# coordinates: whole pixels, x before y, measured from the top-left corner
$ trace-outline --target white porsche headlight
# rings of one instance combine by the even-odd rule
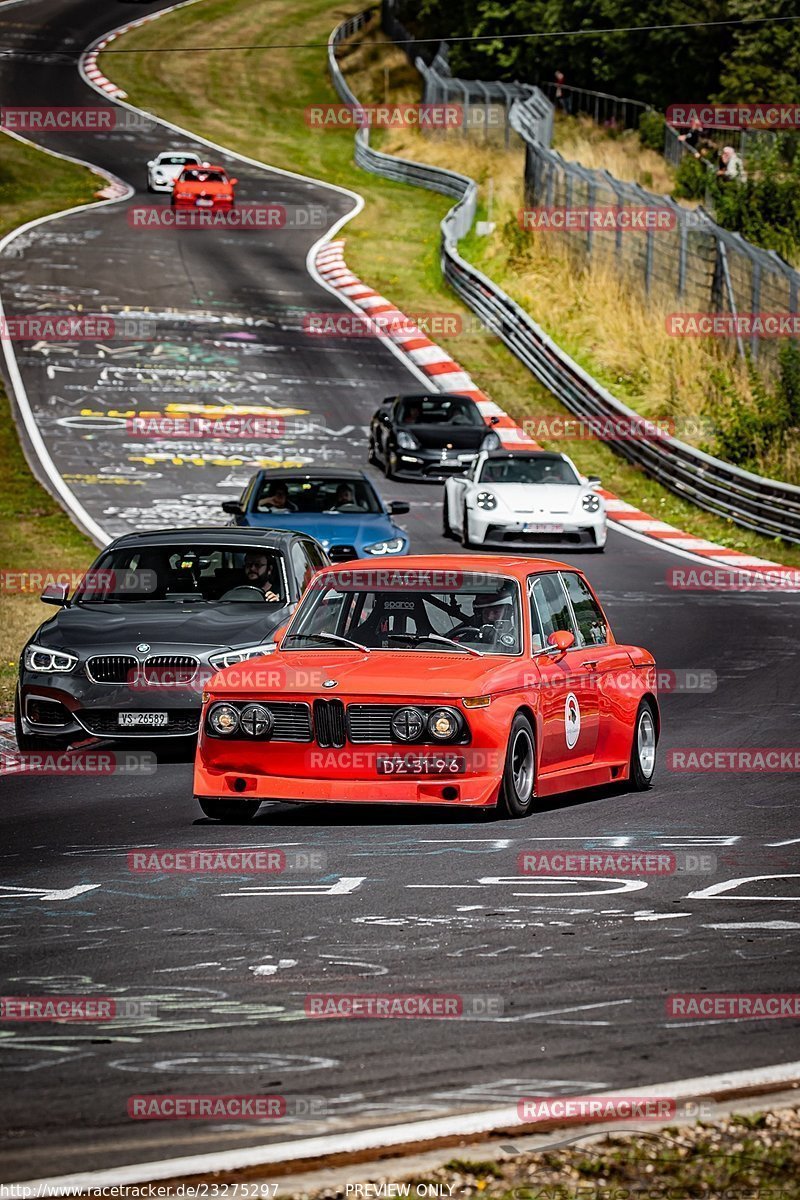
[[[489,511],[497,508],[497,498],[493,493],[486,491],[480,491],[476,498],[476,506],[481,509]]]
[[[589,493],[582,497],[582,507],[588,512],[593,513],[599,510],[601,503],[600,497],[593,493]]]
[[[77,656],[69,653],[52,650],[32,643],[26,649],[24,655],[24,663],[27,670],[39,673],[69,673],[74,669],[79,660]]]
[[[412,449],[419,448],[420,444],[417,438],[409,432],[401,429],[397,434],[397,446],[404,449]]]

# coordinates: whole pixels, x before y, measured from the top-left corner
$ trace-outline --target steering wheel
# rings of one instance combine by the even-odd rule
[[[258,599],[266,602],[265,594],[259,587],[247,584],[243,584],[231,588],[220,597],[220,601],[251,601]]]
[[[473,626],[469,626],[448,635],[455,641],[482,641],[481,628]]]

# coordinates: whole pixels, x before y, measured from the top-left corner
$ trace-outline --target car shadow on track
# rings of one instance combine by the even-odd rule
[[[625,781],[542,799],[535,810],[526,819],[514,820],[499,815],[495,809],[476,809],[408,804],[337,804],[333,803],[285,804],[278,802],[265,802],[255,819],[248,823],[251,827],[322,828],[330,827],[453,826],[506,827],[517,830],[520,836],[531,835],[536,828],[536,818],[620,797],[640,795]],[[214,826],[220,823],[205,817],[200,817],[192,824]]]

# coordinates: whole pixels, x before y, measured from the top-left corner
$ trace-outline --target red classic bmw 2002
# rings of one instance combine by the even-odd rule
[[[497,809],[507,817],[524,817],[535,809],[539,797],[622,780],[640,791],[652,785],[660,726],[654,658],[646,649],[616,643],[600,604],[581,570],[555,561],[482,555],[408,557],[401,564],[383,567],[356,561],[327,568],[313,578],[273,654],[226,668],[212,678],[204,695],[194,781],[195,794],[205,815],[229,822],[252,820],[262,801],[417,803]]]

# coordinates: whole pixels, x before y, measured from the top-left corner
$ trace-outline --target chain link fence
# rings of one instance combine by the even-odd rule
[[[604,208],[659,209],[670,215],[659,229],[635,230],[587,228],[562,232],[572,248],[586,257],[613,259],[619,269],[650,294],[656,288],[661,298],[672,299],[682,310],[740,315],[754,313],[797,313],[800,274],[775,252],[756,247],[740,236],[719,226],[704,208],[690,210],[667,197],[652,193],[635,184],[618,180],[605,171],[587,168],[564,157],[538,140],[538,114],[529,110],[525,100],[513,107],[509,120],[526,144],[525,183],[525,206],[596,210]],[[748,348],[754,359],[776,351],[777,341],[765,342],[753,332],[746,344],[742,337],[735,338],[740,354]]]

